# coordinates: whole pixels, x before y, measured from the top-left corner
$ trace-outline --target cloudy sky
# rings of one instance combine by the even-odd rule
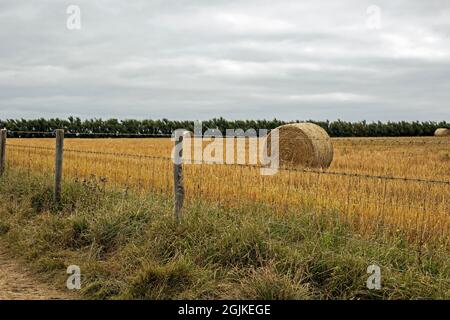
[[[84,118],[97,117],[138,118],[203,119],[221,116],[231,119],[270,118],[292,119],[395,120],[450,120],[450,0],[382,0],[376,1],[354,0],[327,1],[283,0],[140,0],[126,1],[112,0],[60,1],[0,0],[0,118],[66,117],[72,115]],[[69,29],[77,20],[66,10],[71,4],[80,7],[81,29]]]

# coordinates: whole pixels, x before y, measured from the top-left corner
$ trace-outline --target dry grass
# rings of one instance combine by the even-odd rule
[[[67,278],[66,270],[69,265],[79,265],[82,271],[82,289],[79,297],[90,299],[251,299],[449,299],[449,260],[447,247],[418,247],[403,241],[402,237],[381,238],[374,234],[362,239],[334,213],[317,215],[307,210],[289,208],[279,215],[273,207],[248,203],[238,208],[229,208],[193,201],[185,205],[185,216],[181,225],[173,220],[172,196],[103,190],[93,182],[89,184],[64,181],[62,205],[55,208],[51,193],[52,178],[15,170],[8,171],[0,180],[0,240],[13,252],[26,260],[29,267],[58,288],[65,285]],[[367,267],[373,264],[380,266],[382,273],[382,290],[371,290],[366,287]]]
[[[187,199],[200,199],[233,208],[247,202],[273,205],[279,215],[289,208],[305,208],[318,214],[328,214],[335,211],[362,236],[376,233],[389,235],[395,234],[420,244],[437,243],[448,246],[449,206],[450,187],[446,185],[354,177],[346,177],[313,173],[281,171],[276,176],[261,176],[258,168],[231,165],[185,165],[185,180]],[[172,164],[170,160],[81,153],[72,150],[134,154],[163,157],[170,157],[173,142],[167,139],[66,139],[64,171],[65,176],[80,180],[95,177],[106,185],[172,194]],[[442,180],[450,180],[449,158],[449,138],[406,138],[376,139],[352,138],[348,139],[332,139],[335,153],[333,163],[327,171],[359,173]],[[20,167],[32,172],[53,172],[53,152],[49,150],[22,148],[8,146],[8,166]],[[54,148],[54,139],[9,139],[8,144]]]

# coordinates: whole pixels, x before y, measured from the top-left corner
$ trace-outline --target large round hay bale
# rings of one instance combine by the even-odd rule
[[[439,128],[435,131],[434,135],[438,137],[445,137],[450,136],[450,129],[444,128]]]
[[[311,123],[294,123],[283,125],[277,128],[279,137],[279,160],[280,166],[300,167],[309,168],[328,168],[333,160],[333,148],[331,140],[329,136],[325,130],[319,126]],[[270,146],[271,134],[269,134],[267,143],[270,153]]]

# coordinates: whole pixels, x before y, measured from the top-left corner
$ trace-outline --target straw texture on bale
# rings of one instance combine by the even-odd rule
[[[309,168],[328,168],[333,160],[333,148],[331,140],[329,136],[325,130],[319,126],[311,123],[294,123],[281,126],[275,129],[279,131],[279,162],[281,166],[291,166]],[[269,153],[271,150],[271,135],[269,134],[267,142]]]
[[[435,131],[434,135],[439,137],[443,137],[450,136],[450,129],[444,128],[439,128]]]

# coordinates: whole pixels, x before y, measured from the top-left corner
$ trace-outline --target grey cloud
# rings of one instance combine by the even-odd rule
[[[448,1],[360,1],[356,0],[330,1],[261,0],[221,1],[180,0],[176,1],[119,1],[85,0],[68,3],[46,0],[37,2],[4,0],[0,5],[0,43],[0,118],[69,116],[94,117],[200,119],[221,116],[229,118],[251,118],[377,120],[450,120],[450,48],[449,35],[450,7]],[[81,7],[82,30],[70,31],[66,29],[66,9],[69,4],[77,4]],[[382,27],[379,31],[366,29],[366,8],[375,3],[381,8]]]

